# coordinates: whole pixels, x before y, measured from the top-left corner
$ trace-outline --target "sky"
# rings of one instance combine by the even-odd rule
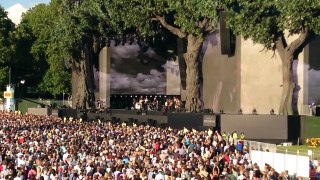
[[[8,16],[15,24],[19,24],[19,21],[20,23],[22,13],[26,12],[27,10],[28,9],[40,3],[48,3],[51,1],[49,0],[0,0],[0,5],[8,12]]]

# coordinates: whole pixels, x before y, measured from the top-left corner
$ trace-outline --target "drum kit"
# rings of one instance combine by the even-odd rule
[[[137,110],[148,110],[148,111],[152,110],[156,110],[156,104],[153,102],[149,102],[148,100],[144,100],[140,99],[139,101],[135,102],[134,107]]]
[[[141,110],[142,108],[142,104],[141,100],[135,103],[135,109],[137,110]]]

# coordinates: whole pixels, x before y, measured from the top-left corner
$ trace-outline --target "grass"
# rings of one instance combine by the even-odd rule
[[[296,155],[298,154],[298,150],[299,151],[299,155],[304,156],[308,156],[312,159],[310,160],[320,160],[320,147],[315,148],[307,145],[295,145],[291,146],[277,146],[277,152],[280,153],[286,153]],[[308,154],[308,150],[311,150],[313,152],[312,155],[309,156]]]
[[[312,116],[306,116],[302,118],[306,119],[303,121],[303,123],[305,127],[305,138],[313,138],[320,137],[320,130],[319,132],[320,126],[320,117]]]

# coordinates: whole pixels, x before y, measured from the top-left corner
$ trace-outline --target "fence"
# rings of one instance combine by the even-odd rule
[[[277,148],[276,144],[266,143],[255,141],[243,140],[244,141],[244,145],[246,145],[247,146],[249,150],[266,151],[271,152],[275,152],[273,153],[277,152]],[[237,140],[237,142],[242,141],[242,140]]]
[[[307,156],[309,157],[311,161],[316,161],[320,160],[320,151],[319,149],[311,148],[300,148],[298,147],[294,149],[292,149],[284,147],[278,147],[277,150],[278,153],[291,154],[296,155]]]
[[[252,163],[257,163],[262,170],[265,166],[265,162],[275,168],[278,172],[282,172],[286,170],[290,171],[289,172],[289,175],[293,176],[293,175],[298,177],[307,178],[309,177],[309,158],[310,157],[287,154],[278,153],[270,152],[252,151],[250,152]]]

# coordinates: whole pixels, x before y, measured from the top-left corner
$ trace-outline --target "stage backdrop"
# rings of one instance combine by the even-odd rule
[[[281,68],[282,66],[280,58],[277,52],[265,51],[262,45],[256,44],[250,40],[245,40],[237,36],[234,56],[221,55],[221,46],[220,31],[219,30],[209,35],[204,43],[200,57],[202,61],[203,79],[203,100],[205,109],[212,109],[216,112],[223,108],[225,113],[237,113],[240,108],[244,114],[251,114],[253,109],[257,110],[258,114],[269,114],[271,109],[274,109],[275,113],[278,114],[282,89],[282,73]],[[300,54],[293,64],[293,78],[296,85],[293,102],[295,111],[302,115],[310,115],[309,105],[313,103],[320,106],[320,64],[319,57],[320,47],[320,37],[316,37]],[[296,36],[289,38],[288,43],[292,42]]]
[[[104,79],[98,79],[102,77],[101,70],[99,72],[95,67],[95,74],[96,84],[102,83],[102,85],[110,83],[110,95],[117,95],[139,94],[152,95],[161,94],[166,95],[180,95],[180,77],[178,61],[171,59],[170,60],[166,59],[166,55],[159,54],[152,48],[145,45],[139,45],[135,43],[131,45],[127,44],[123,46],[122,45],[114,46],[112,44],[108,51],[109,57],[107,55],[103,61],[109,61],[109,67],[108,78]],[[96,91],[99,92],[97,87]],[[95,86],[99,87],[99,85]]]
[[[236,38],[236,46],[234,56],[221,55],[221,42],[219,29],[217,31],[207,36],[202,48],[200,56],[202,63],[203,78],[202,93],[203,104],[205,109],[212,109],[216,112],[223,108],[225,113],[236,113],[241,108],[245,114],[250,114],[253,108],[257,109],[258,114],[268,114],[272,108],[277,115],[281,96],[282,84],[281,61],[278,54],[268,51],[263,51],[263,45],[255,44],[250,40],[245,40],[240,38]],[[102,100],[108,103],[110,94],[144,94],[148,95],[157,94],[178,95],[182,94],[180,83],[179,60],[173,61],[167,61],[165,56],[157,54],[151,47],[146,48],[136,44],[106,48],[101,53],[99,63],[101,67],[95,68],[96,90],[96,95]],[[316,37],[304,50],[294,62],[293,68],[294,72],[294,80],[296,84],[294,96],[295,109],[300,114],[310,115],[310,111],[308,106],[312,103],[320,104],[320,63],[319,58],[320,42],[320,38]],[[77,78],[73,73],[73,95],[75,95]],[[290,38],[289,43],[294,40]]]

